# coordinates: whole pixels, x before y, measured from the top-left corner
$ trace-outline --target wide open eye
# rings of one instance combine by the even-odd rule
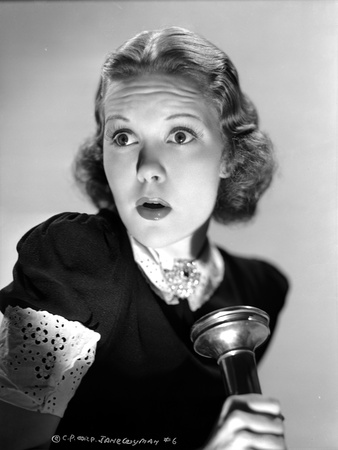
[[[190,143],[192,141],[197,138],[197,135],[193,130],[185,128],[177,128],[171,132],[168,138],[167,142],[173,143],[175,144],[182,145]]]
[[[138,142],[136,136],[131,131],[127,130],[120,130],[114,134],[112,138],[113,144],[114,144],[120,147],[127,146],[134,144]]]

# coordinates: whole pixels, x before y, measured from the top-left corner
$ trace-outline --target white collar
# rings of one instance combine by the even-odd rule
[[[208,301],[223,280],[224,272],[224,261],[218,249],[207,240],[199,259],[193,261],[185,260],[161,260],[157,252],[153,249],[144,246],[134,238],[128,234],[131,244],[135,261],[138,265],[151,287],[167,304],[174,305],[179,303],[180,298],[186,298],[191,310],[195,311]],[[187,273],[186,277],[182,275],[183,271]]]

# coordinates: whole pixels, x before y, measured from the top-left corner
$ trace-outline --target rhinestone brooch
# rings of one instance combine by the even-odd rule
[[[186,299],[193,294],[200,281],[201,274],[198,271],[196,267],[196,262],[184,259],[176,259],[173,267],[171,270],[167,269],[163,269],[163,273],[166,281],[170,289],[174,296],[179,298]]]

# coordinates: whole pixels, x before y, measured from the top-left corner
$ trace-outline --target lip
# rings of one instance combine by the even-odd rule
[[[172,210],[170,204],[160,198],[153,198],[143,197],[136,201],[136,207],[137,211],[141,217],[147,220],[151,220],[156,221],[160,220],[166,217]],[[160,205],[159,208],[146,206],[146,204]]]

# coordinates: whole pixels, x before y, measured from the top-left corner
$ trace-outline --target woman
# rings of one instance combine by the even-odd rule
[[[206,237],[211,216],[224,224],[250,219],[255,212],[258,200],[270,183],[274,168],[271,143],[259,129],[256,111],[249,99],[241,92],[236,71],[228,57],[211,43],[184,29],[174,27],[158,31],[141,33],[108,56],[104,64],[96,102],[97,134],[80,149],[75,168],[76,177],[100,211],[95,215],[66,213],[53,217],[28,232],[18,243],[19,258],[14,270],[14,281],[0,293],[3,313],[0,391],[2,420],[1,437],[4,449],[47,448],[55,443],[62,449],[106,444],[166,448],[172,445],[184,449],[285,449],[282,415],[278,402],[259,395],[230,396],[224,403],[224,390],[217,363],[198,356],[193,350],[189,335],[192,324],[208,312],[228,306],[244,304],[258,307],[270,313],[272,333],[287,290],[287,281],[281,273],[265,262],[237,257],[214,247]],[[267,342],[256,355],[259,361],[266,348]]]

